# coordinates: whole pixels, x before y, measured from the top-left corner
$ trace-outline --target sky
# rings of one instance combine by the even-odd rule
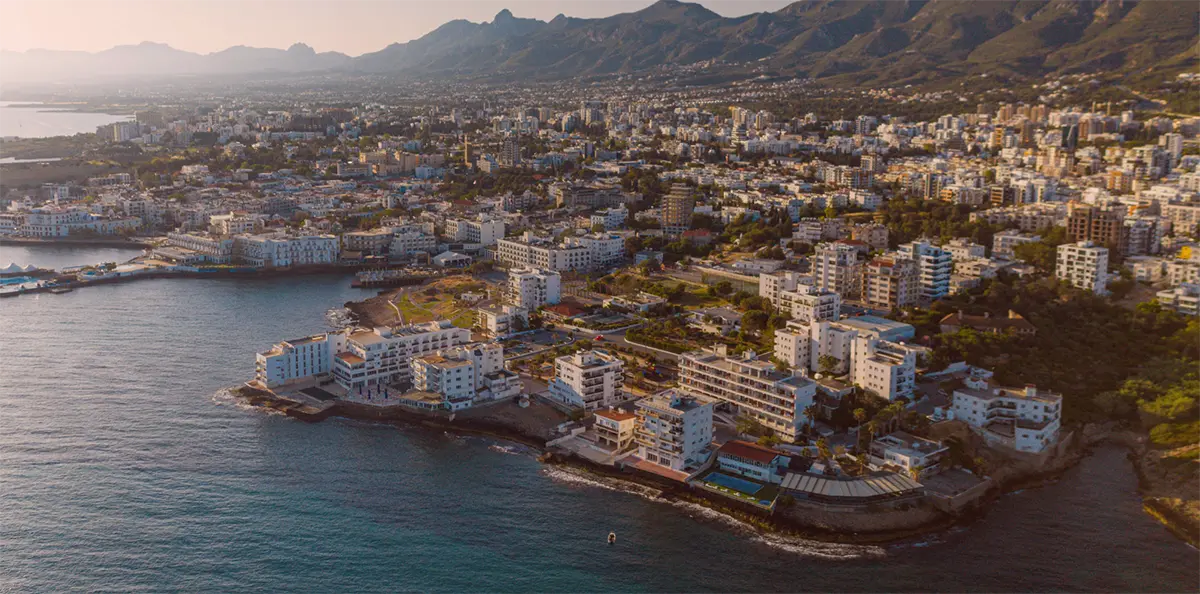
[[[152,41],[193,52],[209,53],[237,45],[284,48],[301,41],[319,51],[338,51],[352,55],[375,51],[393,43],[417,38],[450,20],[489,21],[505,7],[517,17],[549,20],[559,14],[587,19],[635,11],[652,4],[654,0],[0,0],[0,49],[18,51],[41,49],[99,51],[115,46]],[[699,3],[725,17],[782,9],[790,0],[705,0]]]

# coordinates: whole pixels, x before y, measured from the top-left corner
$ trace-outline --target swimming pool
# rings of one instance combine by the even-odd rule
[[[704,481],[710,483],[721,486],[752,496],[764,487],[760,484],[747,480],[731,476],[718,472],[712,472],[704,478]]]
[[[14,277],[0,278],[0,286],[9,285],[22,284],[35,281],[33,277],[22,276],[20,277]]]

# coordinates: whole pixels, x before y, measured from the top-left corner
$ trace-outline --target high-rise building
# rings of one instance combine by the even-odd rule
[[[1128,231],[1124,223],[1124,215],[1119,208],[1107,208],[1073,203],[1068,206],[1067,229],[1068,239],[1073,242],[1088,241],[1108,247],[1118,255],[1126,252]]]
[[[737,414],[749,417],[788,440],[795,440],[805,422],[803,411],[813,403],[816,393],[816,383],[801,375],[780,372],[772,362],[757,359],[751,350],[741,358],[729,357],[725,345],[718,345],[712,348],[683,354],[680,359],[680,387],[687,392],[710,399],[722,401],[736,410]]]
[[[499,154],[499,164],[506,167],[515,167],[521,165],[521,158],[519,137],[514,135],[504,137]]]
[[[516,269],[509,271],[509,280],[507,290],[507,300],[515,306],[531,311],[545,305],[551,305],[559,303],[561,296],[561,275],[555,271],[528,269]]]
[[[859,251],[854,246],[839,242],[818,244],[812,259],[813,286],[817,289],[836,292],[846,299],[857,299],[861,293],[862,264],[859,260]]]
[[[590,411],[615,405],[622,398],[623,366],[621,359],[605,351],[591,350],[555,358],[555,376],[549,387],[550,397],[570,406]]]
[[[1076,243],[1058,245],[1055,275],[1058,279],[1068,282],[1078,288],[1100,294],[1106,294],[1107,272],[1109,250],[1089,241],[1083,241]]]
[[[638,447],[638,458],[679,471],[704,461],[702,454],[713,440],[713,402],[702,400],[682,390],[668,390],[637,402],[634,440]]]
[[[920,290],[919,275],[916,263],[912,259],[891,255],[874,258],[868,262],[864,269],[862,300],[870,306],[890,310],[917,305]]]
[[[690,228],[695,205],[695,199],[692,187],[682,182],[675,182],[669,193],[663,197],[662,217],[661,221],[664,234],[670,237],[678,237]]]
[[[898,246],[898,252],[902,257],[915,260],[919,278],[919,298],[926,302],[931,302],[949,295],[950,279],[953,269],[953,260],[951,254],[939,247],[927,242],[917,241]]]

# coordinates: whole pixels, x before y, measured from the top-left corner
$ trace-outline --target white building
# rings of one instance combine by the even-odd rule
[[[495,220],[485,219],[483,220],[449,220],[446,224],[447,235],[456,241],[471,244],[479,244],[484,246],[493,245],[505,236],[505,225],[503,220]]]
[[[641,400],[636,403],[635,440],[638,446],[637,457],[679,472],[703,462],[705,453],[713,438],[713,405],[679,390],[668,390]]]
[[[812,321],[830,320],[837,321],[840,317],[841,297],[838,293],[804,285],[800,285],[793,291],[784,291],[779,294],[777,309],[795,319],[807,322]]]
[[[993,237],[993,242],[992,255],[996,258],[1015,259],[1015,247],[1018,245],[1040,241],[1041,237],[1040,235],[1026,233],[1013,229],[997,232]]]
[[[235,259],[244,263],[259,267],[278,268],[296,266],[336,264],[340,254],[340,243],[338,237],[331,235],[303,235],[265,234],[248,236],[234,236],[233,250]]]
[[[623,398],[623,364],[620,358],[605,351],[591,350],[555,358],[555,378],[550,382],[549,391],[550,397],[570,406],[590,411],[615,405]]]
[[[509,271],[507,292],[506,296],[509,303],[521,308],[532,311],[544,305],[551,305],[559,303],[561,299],[561,275],[553,271],[529,269],[517,269]]]
[[[853,359],[856,354],[855,341],[862,337],[870,340],[856,352],[867,357],[878,357],[879,361],[869,363],[860,373],[879,377],[878,387],[886,385],[903,387],[911,382],[901,381],[910,374],[907,361],[898,368],[892,369],[886,374],[875,366],[901,365],[893,356],[908,348],[900,344],[915,337],[914,326],[872,316],[860,316],[834,321],[802,322],[798,320],[789,321],[786,327],[775,332],[774,356],[796,370],[803,369],[841,374],[855,372]],[[823,356],[831,356],[836,363],[832,369],[822,369],[820,362]],[[880,394],[894,394],[898,397],[906,394],[902,392],[880,390]],[[908,355],[899,355],[906,361]]]
[[[850,382],[891,401],[901,398],[912,398],[914,389],[917,358],[916,351],[903,344],[865,335],[857,335],[854,340],[850,364]]]
[[[898,251],[901,256],[915,261],[917,265],[920,289],[920,298],[927,302],[935,301],[950,294],[950,280],[953,269],[953,260],[950,253],[939,247],[926,242],[912,242],[898,246]]]
[[[986,251],[986,247],[963,238],[954,238],[941,246],[944,251],[950,254],[953,261],[966,260],[985,257]]]
[[[861,292],[862,264],[859,260],[859,250],[853,246],[845,243],[835,242],[819,244],[816,248],[812,261],[813,286],[822,290],[835,292],[847,298],[857,298]]]
[[[1060,245],[1057,249],[1057,260],[1055,270],[1055,277],[1078,288],[1100,294],[1106,294],[1108,258],[1108,249],[1096,245],[1089,241],[1083,241],[1077,243]]]
[[[989,374],[975,371],[965,381],[965,387],[954,390],[952,409],[954,419],[964,421],[976,432],[983,436],[989,444],[1002,446],[1022,452],[1039,453],[1057,442],[1061,422],[1062,404],[1062,395],[1037,390],[1035,386],[1027,386],[1023,389],[992,387],[988,382]]]
[[[920,477],[938,472],[941,460],[947,456],[949,448],[938,442],[914,436],[904,432],[896,432],[872,440],[869,450],[870,462],[872,466],[877,468],[889,466],[898,467],[910,473],[916,471]]]
[[[329,333],[299,339],[280,342],[271,349],[256,355],[256,379],[269,389],[296,381],[331,374],[333,355],[343,349],[345,342],[345,333]]]
[[[1164,306],[1185,315],[1198,315],[1200,311],[1200,284],[1182,283],[1177,287],[1157,292],[1156,301]]]
[[[618,207],[600,210],[590,216],[590,222],[592,226],[599,225],[603,226],[605,230],[617,229],[624,225],[628,216],[628,211],[623,204]]]
[[[718,344],[712,348],[683,354],[680,358],[680,387],[690,393],[721,402],[738,414],[752,418],[789,441],[796,438],[805,422],[803,410],[812,404],[816,393],[816,383],[798,374],[780,372],[772,362],[757,359],[751,350],[740,358],[729,357],[725,346]]]
[[[412,359],[414,391],[442,394],[445,407],[449,410],[458,410],[477,404],[517,396],[521,391],[521,383],[518,375],[505,369],[503,347],[498,344],[477,343],[441,350],[436,353]]]
[[[478,308],[477,313],[478,326],[492,337],[504,337],[514,333],[523,331],[528,329],[528,310],[510,305],[502,305],[498,307]]]
[[[470,343],[470,330],[454,327],[448,320],[393,328],[360,329],[349,333],[346,337],[344,348],[333,357],[333,375],[338,384],[350,391],[360,393],[369,390],[375,390],[396,384],[406,384],[411,378],[410,362],[411,358]]]

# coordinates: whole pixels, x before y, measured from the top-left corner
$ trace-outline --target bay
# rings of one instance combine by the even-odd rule
[[[324,331],[326,313],[374,292],[350,288],[345,275],[260,279],[164,279],[91,287],[60,295],[27,295],[0,301],[0,591],[387,592],[661,591],[666,592],[786,591],[1193,591],[1200,576],[1200,557],[1141,511],[1134,475],[1122,449],[1106,446],[1051,485],[1004,496],[978,521],[932,537],[885,547],[769,542],[701,508],[662,503],[572,477],[537,463],[533,452],[512,444],[421,429],[338,420],[309,424],[240,407],[224,391],[253,375],[254,353],[278,341]],[[78,264],[114,259],[102,251],[80,248],[54,257]],[[620,536],[614,547],[603,542],[610,529]]]

